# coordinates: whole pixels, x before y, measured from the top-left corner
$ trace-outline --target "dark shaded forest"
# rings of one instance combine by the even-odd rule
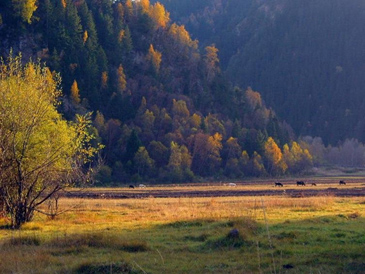
[[[22,53],[24,61],[39,59],[61,76],[63,95],[59,110],[68,120],[73,121],[76,115],[91,112],[92,128],[90,133],[96,137],[95,144],[101,143],[105,146],[97,158],[98,164],[95,179],[95,185],[118,185],[123,183],[148,181],[152,183],[231,179],[237,179],[249,176],[280,176],[288,174],[304,174],[314,165],[322,164],[331,150],[336,157],[340,152],[327,147],[318,139],[297,140],[289,124],[278,118],[274,110],[267,106],[255,86],[265,90],[265,84],[273,89],[277,85],[263,81],[264,70],[252,72],[262,84],[248,83],[254,88],[247,88],[248,73],[232,82],[242,85],[233,85],[225,72],[226,67],[232,79],[250,66],[258,69],[258,59],[252,59],[234,67],[231,60],[239,61],[243,52],[237,51],[235,57],[229,58],[227,47],[237,48],[238,42],[232,43],[228,31],[225,46],[209,39],[209,34],[213,31],[219,35],[218,27],[208,29],[215,21],[210,21],[206,28],[206,37],[201,44],[182,25],[174,23],[168,10],[161,4],[143,0],[136,2],[128,0],[115,1],[105,0],[40,0],[36,2],[32,0],[5,0],[0,3],[0,53],[5,58],[11,54]],[[202,17],[196,16],[195,22],[218,16],[220,12],[211,12],[204,7],[209,1],[195,2],[197,10],[207,10]],[[261,58],[259,53],[267,41],[256,45],[256,50],[251,58]],[[364,148],[354,140],[346,144],[347,149]],[[280,104],[267,95],[266,101],[280,109]],[[297,130],[302,118],[300,114],[293,125]],[[363,163],[363,157],[359,156],[353,164]],[[337,73],[344,72],[344,67],[336,69]],[[269,21],[264,13],[262,23]],[[231,28],[233,23],[228,21],[226,28]],[[300,110],[301,105],[294,105],[293,109]],[[276,99],[283,97],[277,94]],[[200,29],[198,24],[195,31]]]
[[[297,135],[321,136],[325,144],[336,145],[347,138],[356,138],[361,141],[365,142],[364,97],[364,71],[365,57],[364,53],[365,39],[364,17],[365,13],[365,3],[360,0],[349,1],[341,0],[304,1],[296,0],[253,1],[249,0],[210,0],[194,1],[160,0],[171,13],[172,19],[184,25],[194,38],[198,39],[202,46],[214,43],[219,48],[222,68],[232,82],[242,87],[250,86],[261,93],[266,103],[275,109],[280,118],[288,122],[293,128]]]

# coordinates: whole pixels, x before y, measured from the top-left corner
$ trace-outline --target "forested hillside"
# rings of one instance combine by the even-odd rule
[[[62,79],[63,98],[59,110],[71,121],[76,115],[92,111],[93,133],[105,147],[98,158],[100,163],[96,181],[98,185],[134,181],[178,182],[194,180],[201,177],[238,178],[245,176],[276,175],[305,172],[312,164],[312,158],[305,144],[294,142],[290,127],[285,123],[280,122],[273,110],[265,106],[259,93],[251,89],[242,89],[232,86],[225,77],[220,67],[219,50],[216,46],[208,44],[200,51],[197,40],[193,40],[183,26],[172,22],[166,9],[160,3],[152,4],[147,0],[136,2],[128,0],[119,1],[103,0],[40,0],[36,2],[32,0],[0,1],[0,40],[2,57],[22,52],[24,61],[39,58],[54,71],[59,72]]]
[[[321,136],[325,143],[336,144],[346,138],[357,138],[363,142],[365,141],[364,89],[365,83],[365,57],[364,53],[365,39],[364,17],[365,13],[365,1],[327,0],[316,1],[288,0],[261,1],[245,0],[184,0],[160,0],[171,13],[173,20],[185,25],[187,29],[203,46],[214,43],[220,50],[221,64],[231,80],[242,87],[250,86],[261,93],[265,102],[276,110],[279,116],[290,124],[298,135]]]

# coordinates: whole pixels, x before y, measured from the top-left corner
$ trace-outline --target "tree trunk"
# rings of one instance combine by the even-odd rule
[[[33,215],[34,211],[26,206],[25,204],[21,202],[15,207],[14,214],[10,214],[12,215],[12,228],[14,229],[18,229],[25,223],[30,221]]]

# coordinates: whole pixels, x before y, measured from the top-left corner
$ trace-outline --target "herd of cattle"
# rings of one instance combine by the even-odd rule
[[[306,183],[303,181],[297,181],[296,184],[298,186],[306,186]],[[274,185],[276,187],[281,187],[285,186],[283,184],[279,182],[275,182]],[[346,185],[346,182],[341,180],[340,182],[339,180],[339,185]],[[317,184],[315,183],[311,183],[312,186],[317,186]]]
[[[306,186],[306,183],[303,181],[297,181],[296,184],[298,186]],[[284,186],[283,183],[279,182],[275,182],[274,185],[276,187],[282,187]],[[346,182],[342,180],[340,182],[339,180],[339,185],[346,185]],[[138,187],[141,188],[146,188],[146,185],[142,184],[139,184]],[[237,186],[236,185],[235,183],[229,183],[228,186],[233,187]],[[137,186],[132,185],[129,185],[129,188],[133,189]],[[309,185],[313,186],[317,186],[317,184],[316,183],[312,183]],[[228,184],[223,184],[226,185]]]

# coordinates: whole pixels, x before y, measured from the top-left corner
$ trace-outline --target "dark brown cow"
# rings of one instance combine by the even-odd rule
[[[339,183],[339,185],[346,185],[346,182],[341,180]]]
[[[275,186],[274,184],[275,188],[276,186],[281,187],[283,187],[283,184],[279,182],[275,182]]]
[[[306,185],[304,181],[297,181],[297,186],[305,186]]]

